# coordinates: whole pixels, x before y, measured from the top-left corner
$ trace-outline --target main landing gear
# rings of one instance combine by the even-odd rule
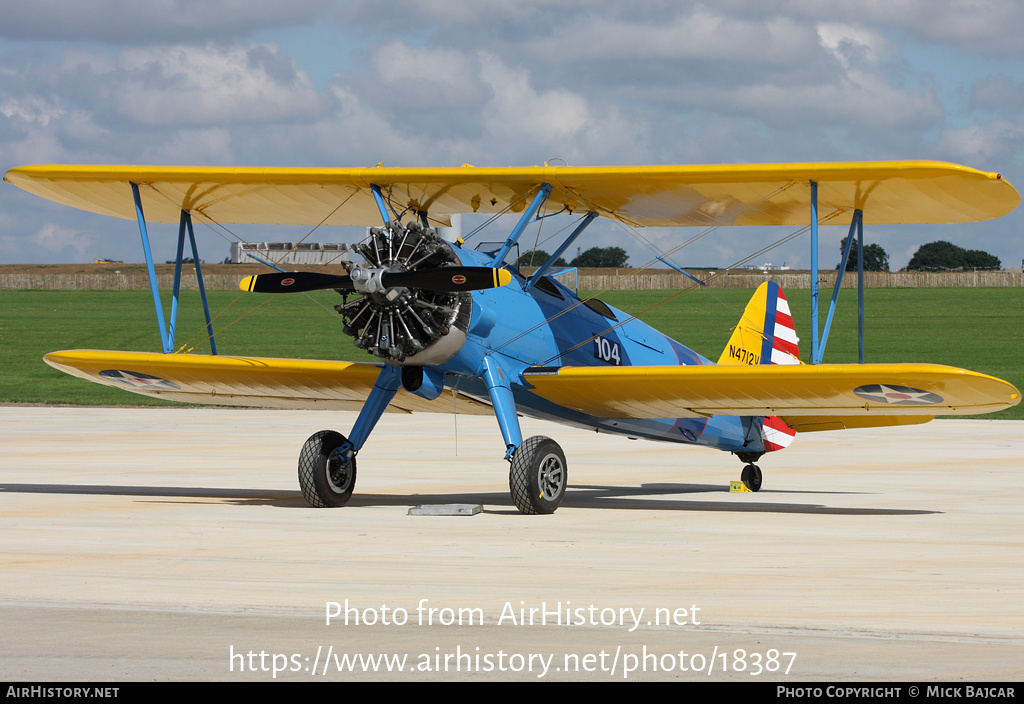
[[[510,463],[509,484],[512,500],[520,512],[526,514],[551,514],[559,507],[565,494],[568,476],[565,455],[556,442],[544,436],[533,436],[523,441],[507,376],[488,360],[485,364],[485,378],[506,447],[506,458]],[[339,507],[345,505],[352,495],[356,479],[356,455],[402,382],[400,367],[385,365],[348,438],[334,431],[326,430],[315,433],[304,444],[298,460],[298,477],[304,498],[313,507]]]
[[[353,452],[344,446],[349,443],[344,436],[334,431],[324,430],[313,434],[305,443],[300,453],[298,464],[298,477],[303,496],[311,506],[319,508],[340,507],[347,503],[353,492],[356,479],[356,460]]]
[[[509,483],[512,500],[522,514],[549,514],[554,512],[561,503],[567,484],[567,466],[564,454],[556,442],[544,436],[534,436],[529,438],[516,449],[511,460],[509,476]]]
[[[517,508],[524,514],[551,514],[558,508],[564,496],[567,484],[567,463],[563,452],[556,442],[544,436],[534,436],[527,439],[512,455],[509,474],[510,493]],[[304,499],[312,506],[318,508],[331,508],[344,506],[352,496],[356,480],[356,459],[345,436],[330,430],[322,430],[312,435],[303,445],[298,462],[298,478]]]

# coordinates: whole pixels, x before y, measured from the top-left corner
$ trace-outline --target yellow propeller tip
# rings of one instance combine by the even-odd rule
[[[251,292],[256,278],[256,276],[249,276],[240,281],[239,287],[242,291]]]
[[[510,283],[512,279],[511,273],[505,269],[496,269],[496,276],[497,286],[504,286]]]

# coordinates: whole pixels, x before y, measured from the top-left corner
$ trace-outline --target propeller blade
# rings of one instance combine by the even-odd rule
[[[361,274],[368,279],[356,288],[350,275],[341,276],[309,272],[293,272],[253,275],[242,280],[239,286],[242,291],[261,293],[292,293],[331,289],[359,290],[363,292],[402,286],[407,288],[446,292],[455,292],[487,289],[507,285],[511,280],[511,275],[507,270],[484,267],[444,267],[408,272],[384,272],[366,269],[354,270],[357,277]]]
[[[254,275],[247,277],[240,282],[239,286],[241,290],[249,292],[266,293],[290,293],[329,289],[342,289],[353,290],[352,277],[308,272],[289,272],[283,273]]]
[[[512,278],[509,270],[485,267],[444,267],[410,272],[386,273],[382,275],[382,284],[386,287],[403,286],[408,288],[448,292],[479,290],[499,287],[509,284]]]

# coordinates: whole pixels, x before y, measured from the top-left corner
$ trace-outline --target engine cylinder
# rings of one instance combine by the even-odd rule
[[[443,363],[456,354],[464,343],[472,310],[472,295],[468,292],[441,292],[397,286],[389,288],[370,284],[360,298],[335,307],[345,320],[343,331],[354,338],[355,346],[369,351],[388,364],[428,366]],[[406,226],[394,220],[383,227],[371,228],[368,240],[352,248],[366,260],[367,269],[393,273],[462,265],[454,247],[437,235],[437,231],[414,222]],[[356,269],[352,274],[354,280],[365,271]]]

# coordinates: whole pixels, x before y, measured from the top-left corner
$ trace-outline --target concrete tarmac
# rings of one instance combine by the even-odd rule
[[[605,436],[523,419],[524,435],[545,434],[560,442],[568,459],[570,488],[562,507],[552,516],[521,516],[510,501],[498,427],[492,418],[387,414],[359,456],[357,493],[345,509],[307,508],[296,485],[296,457],[305,437],[323,428],[349,429],[355,414],[221,409],[0,407],[0,679],[25,681],[640,680],[848,682],[853,681],[1016,681],[1024,676],[1024,471],[1024,422],[938,421],[916,427],[799,435],[788,450],[761,458],[765,486],[759,493],[729,493],[742,465],[728,453]],[[476,516],[409,516],[412,505],[482,503]]]

